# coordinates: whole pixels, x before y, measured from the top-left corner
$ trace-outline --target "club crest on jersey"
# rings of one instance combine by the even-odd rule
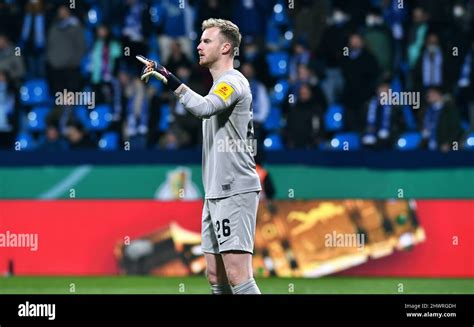
[[[220,82],[216,87],[213,93],[217,95],[223,99],[225,101],[229,98],[234,91],[234,89],[228,84],[224,82]]]

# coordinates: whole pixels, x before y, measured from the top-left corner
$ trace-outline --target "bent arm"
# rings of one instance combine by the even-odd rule
[[[237,94],[234,92],[234,88],[231,87],[232,91],[228,95],[224,96],[216,94],[217,90],[204,97],[195,92],[184,84],[183,84],[176,89],[175,94],[186,109],[195,116],[199,118],[208,118],[221,112],[231,107],[232,103],[236,101]],[[227,84],[225,85],[229,86],[231,85]]]

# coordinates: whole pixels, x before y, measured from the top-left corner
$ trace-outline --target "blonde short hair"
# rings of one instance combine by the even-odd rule
[[[227,41],[231,43],[233,50],[231,53],[231,57],[235,56],[234,55],[235,49],[239,48],[241,41],[241,35],[238,26],[231,22],[232,21],[221,19],[212,18],[205,20],[202,24],[202,31],[203,31],[209,28],[216,27],[220,30],[220,32],[224,37]]]

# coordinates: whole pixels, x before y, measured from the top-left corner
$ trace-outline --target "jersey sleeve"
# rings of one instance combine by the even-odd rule
[[[187,90],[185,94],[179,97],[180,101],[186,109],[194,115],[200,118],[207,118],[220,113],[232,107],[234,103],[238,101],[242,93],[241,87],[239,87],[238,81],[234,78],[229,77],[218,82],[207,96],[203,97],[190,89]]]

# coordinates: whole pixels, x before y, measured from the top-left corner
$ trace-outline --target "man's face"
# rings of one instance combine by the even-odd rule
[[[67,6],[62,5],[62,6],[58,8],[58,15],[59,19],[65,19],[69,17],[70,16],[70,12]]]
[[[353,49],[357,50],[362,48],[363,46],[363,41],[361,37],[359,35],[355,34],[350,37],[350,48]]]
[[[427,101],[430,105],[440,101],[442,100],[442,94],[437,90],[433,89],[429,89],[426,96],[427,100]]]
[[[217,27],[213,27],[207,29],[203,31],[200,42],[197,48],[199,56],[199,65],[206,67],[210,67],[214,63],[221,57],[224,44],[223,39],[218,28]]]

